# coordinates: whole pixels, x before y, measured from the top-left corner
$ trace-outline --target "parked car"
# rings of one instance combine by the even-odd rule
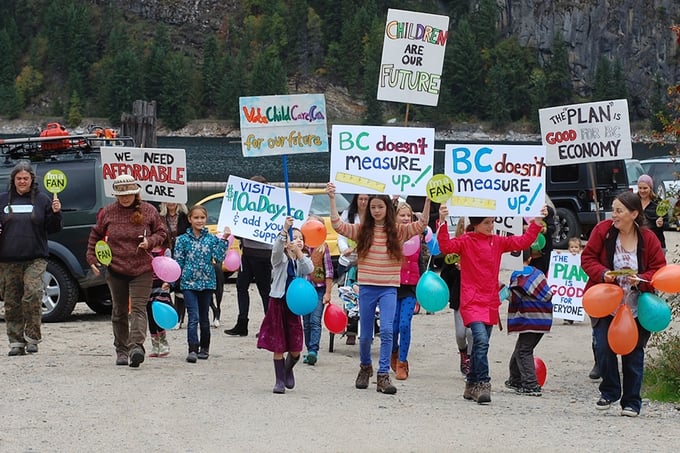
[[[677,156],[665,156],[642,160],[640,163],[643,168],[645,173],[652,177],[655,186],[654,191],[661,198],[666,198],[671,195],[677,199],[680,188],[680,161]]]

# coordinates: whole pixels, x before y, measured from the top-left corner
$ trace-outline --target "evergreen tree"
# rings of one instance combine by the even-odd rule
[[[557,34],[553,41],[552,52],[552,56],[546,65],[545,71],[546,77],[547,105],[540,107],[563,105],[571,103],[573,94],[573,88],[572,84],[567,50],[567,46],[563,39],[561,34]]]
[[[201,68],[201,87],[202,91],[201,102],[201,108],[198,112],[202,115],[214,113],[215,108],[217,104],[217,93],[219,89],[221,75],[220,73],[221,69],[220,60],[218,54],[217,40],[213,34],[206,41],[203,53],[203,60]]]
[[[144,66],[144,79],[143,77],[145,99],[160,101],[162,95],[165,91],[164,82],[166,74],[173,69],[169,67],[170,53],[171,46],[166,27],[162,26],[157,29],[153,40],[151,40]],[[160,117],[163,108],[162,103],[158,102],[158,113]]]
[[[375,18],[370,30],[365,40],[364,51],[364,102],[366,106],[366,111],[364,117],[364,124],[383,125],[382,110],[382,105],[377,99],[377,82],[379,75],[382,50],[384,27],[384,23],[381,19]]]
[[[78,93],[74,91],[69,99],[69,104],[67,122],[68,125],[73,128],[79,126],[81,123],[83,118],[81,101]]]
[[[601,101],[609,99],[610,87],[612,80],[612,74],[611,63],[607,57],[603,56],[599,60],[595,71],[593,88],[592,93],[592,101]]]
[[[439,105],[446,112],[454,115],[483,116],[482,104],[480,100],[484,87],[485,70],[480,49],[477,45],[467,20],[462,18],[457,27],[456,32],[451,34],[447,43],[442,78],[442,91]]]
[[[478,46],[483,49],[491,49],[496,43],[498,38],[497,25],[500,12],[499,7],[496,0],[480,0],[475,9],[470,13],[469,20],[472,33]]]
[[[550,96],[547,86],[548,85],[546,73],[541,68],[535,68],[532,72],[529,85],[529,92],[531,103],[530,111],[531,111],[530,119],[532,123],[538,131],[540,125],[539,116],[539,109],[553,105],[548,100]]]
[[[163,91],[160,96],[160,110],[159,117],[170,130],[176,130],[185,126],[189,119],[187,109],[191,80],[191,72],[190,67],[184,56],[174,52],[170,57],[167,71],[162,80],[163,87]]]
[[[248,96],[278,95],[287,94],[287,78],[282,64],[274,47],[268,47],[259,53],[253,65],[252,74],[248,91]]]

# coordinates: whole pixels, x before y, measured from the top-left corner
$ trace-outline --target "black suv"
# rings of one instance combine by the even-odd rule
[[[623,191],[630,190],[625,160],[608,161],[591,163],[584,163],[547,167],[546,182],[546,192],[556,208],[556,219],[557,227],[553,242],[555,248],[566,248],[569,237],[576,237],[587,236],[594,226],[601,220],[611,217],[611,208],[614,197]]]
[[[41,191],[45,172],[58,168],[68,177],[65,189],[58,194],[62,204],[64,227],[59,233],[48,235],[49,255],[46,273],[43,278],[45,289],[43,296],[43,321],[48,322],[62,321],[70,316],[77,302],[85,301],[90,308],[98,313],[110,313],[111,307],[109,292],[102,275],[94,277],[86,261],[86,252],[89,234],[99,211],[103,206],[114,201],[104,195],[99,146],[134,146],[134,141],[128,137],[114,138],[100,138],[88,135],[59,138],[60,147],[45,146],[45,142],[54,143],[52,139],[29,138],[0,140],[1,156],[3,160],[0,164],[0,190],[7,190],[10,174],[18,159],[31,159]]]

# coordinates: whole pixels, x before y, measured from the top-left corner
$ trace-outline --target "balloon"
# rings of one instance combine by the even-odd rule
[[[331,303],[326,305],[323,317],[324,323],[327,329],[331,332],[335,334],[340,334],[345,331],[347,324],[348,319],[346,314],[343,309]]]
[[[237,250],[228,250],[225,256],[224,263],[224,267],[229,271],[233,272],[239,269],[241,264],[241,256]]]
[[[152,267],[157,277],[166,282],[173,282],[179,279],[181,275],[181,269],[178,263],[172,258],[164,256],[157,256],[152,259]]]
[[[610,347],[615,354],[626,355],[633,351],[638,341],[638,331],[636,322],[628,305],[623,304],[617,312],[609,327],[608,334],[608,342]]]
[[[230,248],[232,245],[235,239],[234,235],[229,235],[227,239],[228,244],[228,248]]]
[[[324,243],[326,239],[327,233],[324,223],[314,219],[308,219],[301,227],[300,229],[304,236],[305,245],[311,247],[317,247]]]
[[[642,327],[652,332],[658,332],[664,330],[670,323],[672,318],[671,313],[671,308],[664,300],[653,294],[648,292],[643,292],[638,299],[638,319]]]
[[[420,236],[416,235],[411,238],[403,243],[403,254],[406,256],[411,256],[417,253],[420,249]]]
[[[438,244],[437,237],[433,235],[432,239],[427,243],[428,248],[430,252],[433,256],[436,256],[440,254],[440,249]]]
[[[669,264],[656,271],[652,278],[651,282],[652,286],[658,290],[670,293],[676,293],[680,292],[680,265],[676,264]]]
[[[426,229],[425,237],[424,239],[426,243],[430,242],[433,236],[433,232],[431,228],[428,226]]]
[[[286,301],[289,308],[295,315],[305,315],[310,313],[316,308],[318,301],[318,295],[316,290],[310,282],[301,277],[296,277],[290,284],[286,293]]]
[[[158,326],[163,329],[168,330],[173,328],[177,325],[178,321],[178,316],[177,311],[170,305],[162,302],[156,301],[152,301],[152,312],[154,320]]]
[[[531,245],[531,249],[535,251],[539,251],[543,249],[544,248],[546,244],[546,240],[544,236],[544,235],[539,233],[539,234],[536,239]]]
[[[416,287],[416,295],[418,302],[427,312],[436,312],[442,310],[448,305],[449,299],[449,290],[447,284],[443,281],[439,275],[432,271],[428,270],[420,277]]]
[[[604,317],[612,313],[623,299],[623,289],[617,285],[610,283],[601,283],[591,287],[583,294],[582,303],[584,309],[589,316],[597,318]]]
[[[543,360],[537,357],[534,357],[534,363],[537,381],[542,388],[546,380],[547,376],[547,368]]]

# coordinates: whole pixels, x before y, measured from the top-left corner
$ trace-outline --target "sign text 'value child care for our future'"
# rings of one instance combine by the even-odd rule
[[[554,107],[539,110],[539,117],[543,144],[546,146],[546,165],[553,166],[584,162],[605,161],[617,159],[632,158],[632,149],[627,100],[615,100]]]
[[[305,94],[303,95],[289,95],[244,97],[240,97],[240,125],[242,140],[242,152],[245,157],[254,157],[272,155],[297,154],[319,152],[328,152],[328,140],[327,136],[325,98],[320,94]]]
[[[294,218],[294,226],[299,228],[307,217],[311,204],[312,196],[291,191],[289,193],[290,211],[287,206],[285,189],[237,177],[232,175],[228,180],[218,222],[218,231],[223,231],[225,226],[229,226],[233,235],[271,244],[282,230],[285,218],[289,215]]]
[[[544,146],[448,144],[445,149],[445,174],[452,179],[451,187],[438,187],[437,190],[447,190],[452,193],[447,203],[457,215],[486,217],[507,216],[538,216],[545,202],[545,150]]]
[[[423,128],[354,126],[334,125],[332,129],[331,173],[330,177],[335,183],[339,193],[374,193],[424,195],[427,182],[433,175],[434,147],[434,129]]]
[[[582,304],[582,299],[586,283],[588,279],[587,275],[580,265],[580,255],[573,255],[570,253],[562,251],[553,251],[551,254],[549,271],[547,280],[553,295],[552,301],[553,305],[553,317],[563,319],[577,321],[583,321],[585,316]]]
[[[389,9],[385,29],[382,57],[379,78],[377,99],[382,100],[436,106],[441,86],[441,77],[446,45],[448,38],[448,17],[408,11]]]
[[[141,196],[145,201],[186,203],[188,198],[185,150],[181,149],[151,148],[121,147],[101,147],[102,171],[106,196],[112,197],[113,179],[122,174],[128,174],[135,178],[140,184],[142,188]]]

